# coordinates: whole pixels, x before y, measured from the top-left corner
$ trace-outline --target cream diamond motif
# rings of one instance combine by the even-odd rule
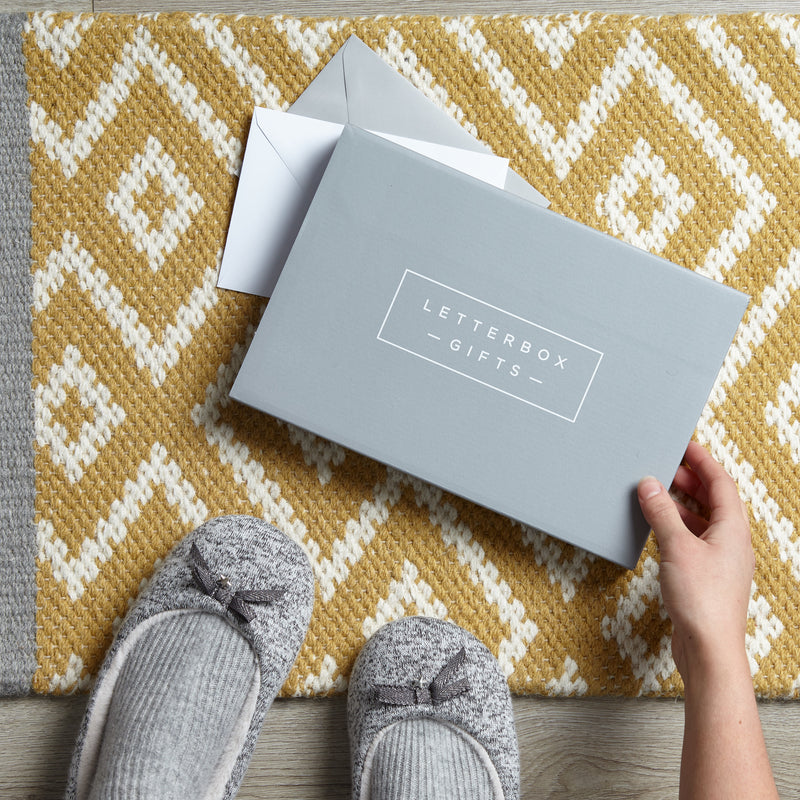
[[[121,228],[132,236],[137,252],[146,252],[151,270],[156,273],[177,246],[180,237],[187,229],[204,204],[202,197],[193,190],[186,175],[178,171],[175,162],[164,150],[157,138],[149,136],[143,152],[134,156],[128,171],[120,174],[118,193],[108,192],[106,199],[106,207],[110,213],[117,215]],[[150,214],[141,206],[145,198],[154,195],[161,205],[161,209],[150,209]]]
[[[598,193],[596,200],[596,211],[599,217],[607,219],[612,233],[637,247],[656,253],[662,252],[671,236],[678,230],[683,218],[694,208],[695,200],[691,195],[680,191],[680,182],[673,173],[667,172],[664,160],[653,153],[650,144],[640,137],[632,154],[624,157],[621,172],[611,177],[607,194]],[[645,225],[629,206],[645,181],[649,181],[650,192],[655,206],[649,224]]]
[[[80,481],[86,468],[96,460],[102,447],[110,440],[114,428],[125,419],[124,409],[112,402],[109,389],[99,381],[95,372],[87,363],[81,363],[81,354],[75,346],[67,345],[63,362],[52,366],[47,383],[38,385],[35,392],[36,412],[36,438],[40,447],[49,447],[53,462],[64,467],[68,479],[74,483]],[[80,407],[85,410],[87,418],[82,422],[77,439],[55,415],[66,404],[70,390],[77,390]]]

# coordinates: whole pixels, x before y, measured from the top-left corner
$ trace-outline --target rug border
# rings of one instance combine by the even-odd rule
[[[3,564],[0,584],[0,653],[0,695],[30,694],[36,666],[36,561],[34,437],[34,401],[32,387],[32,313],[33,279],[31,273],[31,194],[30,137],[27,82],[23,49],[23,36],[27,13],[0,14],[0,142],[0,279],[4,288],[0,295],[0,325],[7,334],[6,345],[0,349],[0,558]]]

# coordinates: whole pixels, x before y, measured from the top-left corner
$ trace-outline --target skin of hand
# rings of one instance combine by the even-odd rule
[[[673,485],[710,512],[707,519],[676,503],[656,479],[646,478],[639,485],[639,496],[643,511],[657,538],[661,556],[660,578],[664,604],[673,624],[673,657],[685,681],[695,659],[718,658],[720,653],[744,652],[747,612],[755,566],[748,513],[733,480],[701,445],[691,441],[686,451],[685,464],[678,468]]]
[[[680,800],[776,800],[778,796],[763,737],[746,649],[747,613],[755,565],[748,514],[733,480],[702,446],[691,441],[672,485],[708,511],[707,515],[697,514],[675,501],[656,478],[645,478],[638,485],[638,498],[644,514],[655,533],[661,555],[660,577],[663,601],[673,623],[672,653],[685,685],[685,719],[680,781]]]

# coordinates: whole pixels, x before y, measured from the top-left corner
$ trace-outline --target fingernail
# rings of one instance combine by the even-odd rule
[[[662,485],[655,477],[647,476],[640,481],[638,487],[638,492],[641,499],[645,501],[659,494],[662,490]]]

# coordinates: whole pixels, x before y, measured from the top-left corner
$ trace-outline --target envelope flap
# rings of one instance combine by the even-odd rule
[[[300,116],[291,116],[282,112],[261,108],[255,108],[255,120],[260,132],[278,157],[301,188],[318,184],[330,156],[343,128],[340,124],[316,119],[312,121]]]
[[[475,151],[486,151],[487,147],[472,136],[454,120],[442,114],[440,109],[405,78],[388,65],[360,39],[351,36],[344,53],[344,77],[350,124],[367,129],[390,132],[396,135],[424,140]]]
[[[293,114],[344,124],[348,123],[347,100],[345,86],[343,61],[345,52],[355,37],[351,37],[336,53],[291,106],[288,111]]]
[[[408,138],[428,141],[478,152],[485,152],[489,149],[448,116],[406,79],[387,64],[357,36],[352,35],[348,39],[290,108],[291,113],[344,124],[349,123],[365,129],[391,133]]]

